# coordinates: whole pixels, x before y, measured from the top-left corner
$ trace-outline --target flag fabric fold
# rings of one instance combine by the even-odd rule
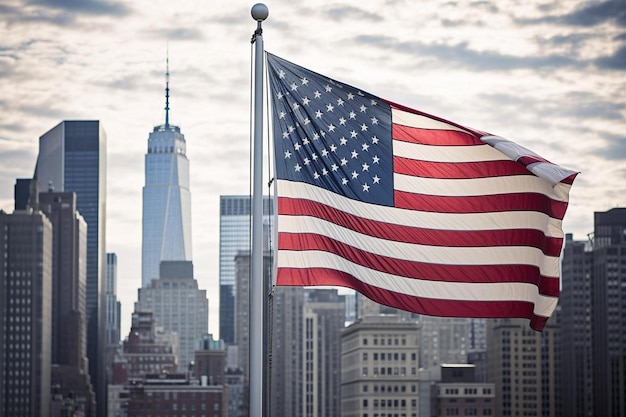
[[[449,317],[528,317],[532,328],[541,331],[558,302],[560,253],[563,241],[562,221],[567,208],[570,188],[577,173],[558,166],[510,141],[399,105],[301,67],[268,53],[267,58],[272,114],[276,176],[278,245],[276,285],[314,286],[329,285],[351,288],[379,303],[420,314]]]

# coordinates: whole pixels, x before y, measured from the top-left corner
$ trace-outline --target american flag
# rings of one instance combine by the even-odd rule
[[[532,329],[541,330],[556,307],[559,291],[559,261],[563,238],[562,225],[575,172],[559,167],[513,142],[393,103],[301,67],[268,53],[267,58],[272,104],[278,214],[277,285],[313,286],[326,285],[349,287],[379,303],[420,314],[450,317],[528,317]]]

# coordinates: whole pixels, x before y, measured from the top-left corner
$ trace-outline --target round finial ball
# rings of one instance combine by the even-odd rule
[[[267,6],[265,4],[261,3],[257,3],[252,7],[251,12],[252,17],[258,22],[263,21],[267,18],[269,14],[269,10]]]

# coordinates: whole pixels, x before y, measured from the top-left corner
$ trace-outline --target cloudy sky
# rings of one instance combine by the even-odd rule
[[[257,25],[249,15],[253,3],[239,0],[131,0],[2,0],[0,8],[0,209],[12,212],[14,179],[32,176],[38,150],[38,137],[63,120],[100,119],[108,135],[107,200],[107,251],[119,255],[118,292],[123,304],[123,327],[126,334],[141,278],[141,200],[148,133],[164,121],[165,58],[168,48],[171,74],[170,121],[185,133],[191,168],[194,267],[201,288],[209,290],[210,331],[218,335],[218,286],[219,195],[249,193],[251,35]],[[626,3],[622,0],[601,1],[551,0],[446,1],[376,0],[357,2],[267,0],[270,16],[264,24],[265,49],[293,62],[398,103],[513,140],[556,163],[581,172],[574,185],[563,229],[581,240],[593,229],[593,212],[626,205]]]

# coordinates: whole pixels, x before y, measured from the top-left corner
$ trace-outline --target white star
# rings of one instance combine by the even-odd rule
[[[315,114],[315,118],[318,119],[316,118],[321,118],[323,114],[320,110],[317,110]]]
[[[369,185],[365,183],[364,185],[363,183],[363,191],[368,192],[369,192],[370,185],[369,187]]]
[[[282,93],[283,92],[279,92],[278,94],[277,92],[277,99],[280,100],[284,97]]]
[[[302,142],[303,145],[307,145],[311,142],[310,141],[309,139],[305,137]]]
[[[361,131],[367,131],[368,128],[366,124],[363,123],[361,126]]]
[[[329,153],[326,149],[323,149],[322,152],[322,156],[327,157]]]
[[[380,179],[376,174],[372,179],[374,184],[378,184],[380,183]]]
[[[304,165],[309,165],[310,163],[310,162],[309,158],[304,158],[303,163],[304,161]]]
[[[380,158],[376,155],[371,159],[373,159],[373,163],[375,164],[379,164],[379,160]]]
[[[286,113],[283,111],[282,110],[279,114],[279,119],[283,119],[285,117]]]
[[[297,151],[299,151],[301,147],[301,146],[299,143],[295,143],[294,145],[294,149]]]
[[[348,160],[347,162],[346,158],[342,158],[340,162],[341,162],[341,166],[344,166],[348,164]]]
[[[311,123],[310,119],[308,117],[304,119],[304,125],[307,125]]]
[[[336,152],[337,146],[333,144],[331,144],[330,147],[331,152],[334,152],[332,153]]]
[[[333,171],[337,171],[339,168],[339,166],[334,163],[331,166],[331,170]]]
[[[285,73],[281,68],[279,71],[279,78],[281,78],[281,79],[285,78]]]
[[[291,86],[291,91],[296,91],[298,87],[298,85],[294,83],[292,83]]]
[[[362,145],[362,150],[364,151],[368,151],[369,147],[369,145],[365,143],[363,144]]]
[[[325,87],[325,91],[329,93],[330,92],[332,91],[332,87],[331,86],[327,84]]]
[[[349,100],[355,99],[354,98],[354,94],[350,93],[348,93],[347,98]]]
[[[288,129],[289,133],[293,132],[295,129],[291,124],[289,127],[288,125]]]
[[[359,175],[356,171],[354,171],[351,173],[352,179],[356,179]]]
[[[317,99],[321,98],[321,94],[317,89],[314,93],[315,98],[317,98]]]
[[[347,141],[348,141],[345,137],[341,137],[340,140],[340,145],[346,145]]]
[[[301,106],[298,103],[294,103],[292,106],[293,111],[294,110],[296,110]]]
[[[377,101],[372,99],[370,102],[372,106],[376,106],[377,105]]]
[[[322,175],[326,176],[327,174],[328,176],[328,170],[325,168],[323,168],[322,171]]]
[[[290,151],[288,150],[284,152],[284,157],[285,159],[289,159],[291,156],[292,155]]]
[[[297,163],[294,167],[295,171],[298,172],[303,168],[298,164]]]
[[[364,94],[360,91],[359,91],[356,93],[360,96],[364,96]]]
[[[319,179],[320,178],[320,174],[317,173],[319,172],[314,172],[314,177],[315,179]]]
[[[303,77],[301,80],[302,85],[308,85],[309,81],[306,77]]]
[[[323,131],[320,131],[321,136],[324,137],[325,137],[326,133],[326,132],[322,130]],[[319,136],[316,135],[314,138],[314,140],[318,140],[317,139]]]
[[[349,118],[352,119],[356,119],[356,115],[352,110],[349,114]]]
[[[337,104],[341,106],[344,106],[344,101],[340,98],[337,99]]]
[[[373,125],[377,125],[378,123],[378,119],[375,117],[373,117],[372,116],[371,121]]]
[[[313,153],[312,156],[313,161],[317,160],[319,158],[316,153]]]
[[[361,104],[360,111],[361,112],[366,112],[367,108],[366,106],[362,105]]]
[[[376,136],[373,136],[372,139],[372,143],[374,144],[378,144],[379,140]]]
[[[329,132],[333,132],[336,128],[333,124],[330,124],[328,127]]]
[[[342,184],[344,185],[348,184],[349,181],[344,177],[343,179],[342,177]]]
[[[288,137],[289,136],[289,132],[285,131],[282,133],[283,139],[284,139]]]
[[[358,152],[357,154],[356,150],[353,150],[351,153],[351,158],[353,159],[358,158]]]
[[[362,171],[369,171],[369,165],[367,163],[363,163],[365,164],[362,164]]]
[[[326,107],[327,108],[327,112],[333,112],[334,108],[334,106],[330,103],[328,103]]]
[[[305,96],[302,101],[304,105],[308,105],[310,101],[310,99],[307,99],[309,98]]]
[[[319,140],[319,135],[316,131],[313,136],[313,140],[315,141]]]
[[[345,125],[346,123],[346,119],[342,117],[340,117],[339,120],[339,124],[341,125]]]
[[[353,130],[350,132],[351,138],[353,138],[357,137],[357,132]]]

